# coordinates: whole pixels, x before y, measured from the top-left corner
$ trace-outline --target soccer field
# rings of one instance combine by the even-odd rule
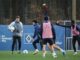
[[[57,52],[58,57],[57,58],[53,58],[51,54],[49,53],[51,52],[47,52],[46,57],[44,59],[42,56],[42,52],[40,52],[36,55],[33,55],[33,52],[29,52],[28,54],[22,54],[24,53],[18,54],[17,52],[13,52],[15,53],[13,54],[12,55],[10,51],[3,51],[5,52],[1,51],[0,52],[0,60],[80,60],[80,52],[77,52],[79,53],[75,56],[74,57],[73,52],[69,51],[67,52],[66,56],[63,56],[61,52]]]

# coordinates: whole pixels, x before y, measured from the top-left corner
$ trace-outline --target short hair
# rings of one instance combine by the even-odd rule
[[[74,24],[76,22],[73,20],[71,20],[71,23]]]
[[[20,18],[20,16],[16,16],[16,18]]]
[[[46,16],[45,15],[44,20],[49,20],[49,18],[50,17]]]
[[[38,23],[37,20],[34,20],[31,22]]]

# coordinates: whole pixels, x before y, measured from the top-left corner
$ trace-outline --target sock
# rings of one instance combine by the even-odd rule
[[[54,53],[53,51],[52,55],[56,55],[55,51]]]
[[[36,51],[39,51],[37,48]]]
[[[63,48],[62,50],[61,48],[61,52],[64,52]]]

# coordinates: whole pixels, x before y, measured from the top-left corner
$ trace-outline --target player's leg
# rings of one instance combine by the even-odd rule
[[[44,59],[46,55],[46,48],[47,40],[45,39],[43,39],[42,43],[43,41],[43,47],[42,52],[43,50],[43,55],[42,55]]]
[[[55,51],[53,46],[52,45],[48,45],[49,48],[51,52],[53,57],[56,58],[57,56],[56,52]]]
[[[34,49],[37,49],[36,43],[36,39],[34,42],[33,40],[33,44],[32,42]]]
[[[63,54],[64,56],[66,54],[65,50],[64,50],[55,44],[53,44],[53,47],[61,51]]]
[[[80,36],[78,36],[78,39],[77,39],[79,47],[80,47]]]
[[[40,33],[41,34],[39,31],[38,36],[38,37],[40,45],[40,48],[42,51],[43,45],[41,37]]]
[[[54,51],[53,55],[57,57],[57,55],[54,49],[54,46],[53,48],[53,53]],[[51,51],[51,47],[50,44],[48,44],[48,47]]]
[[[72,41],[74,53],[73,55],[76,55],[77,54],[76,49],[76,45],[75,47],[76,42],[76,38],[78,37],[74,36],[73,37]]]
[[[32,43],[35,50],[34,54],[33,52],[34,55],[38,53],[39,51],[37,47],[37,43],[39,43],[39,39],[35,40],[34,39],[33,43]]]
[[[54,50],[53,43],[54,45],[53,40],[54,39],[50,39],[48,40],[49,46],[49,47],[51,51],[53,57],[56,58],[57,56]]]
[[[78,36],[77,42],[78,40],[78,45],[80,48],[80,36]]]
[[[42,51],[43,45],[43,44],[41,39],[39,39],[39,41],[41,49]]]
[[[43,44],[43,57],[45,57],[46,53],[46,46],[47,45]]]
[[[17,48],[17,44],[18,44],[16,40],[15,46],[15,50],[19,50]]]
[[[66,54],[65,50],[64,50],[58,46],[55,42],[55,38],[53,41],[53,44],[54,42],[53,47],[61,51],[63,54],[64,56]]]
[[[48,47],[51,50],[51,46],[48,44]],[[56,53],[54,49],[53,50],[55,52],[56,55]],[[54,47],[53,47],[54,48]]]
[[[19,36],[17,37],[18,43],[18,50],[19,52],[17,53],[20,53],[21,47],[21,37]]]
[[[16,41],[16,36],[13,36],[12,48],[12,55],[15,47]]]

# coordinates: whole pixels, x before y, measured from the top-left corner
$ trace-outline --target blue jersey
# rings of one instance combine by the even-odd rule
[[[40,25],[38,23],[34,25],[34,37],[33,35],[34,40],[38,39],[39,37],[40,29]]]

